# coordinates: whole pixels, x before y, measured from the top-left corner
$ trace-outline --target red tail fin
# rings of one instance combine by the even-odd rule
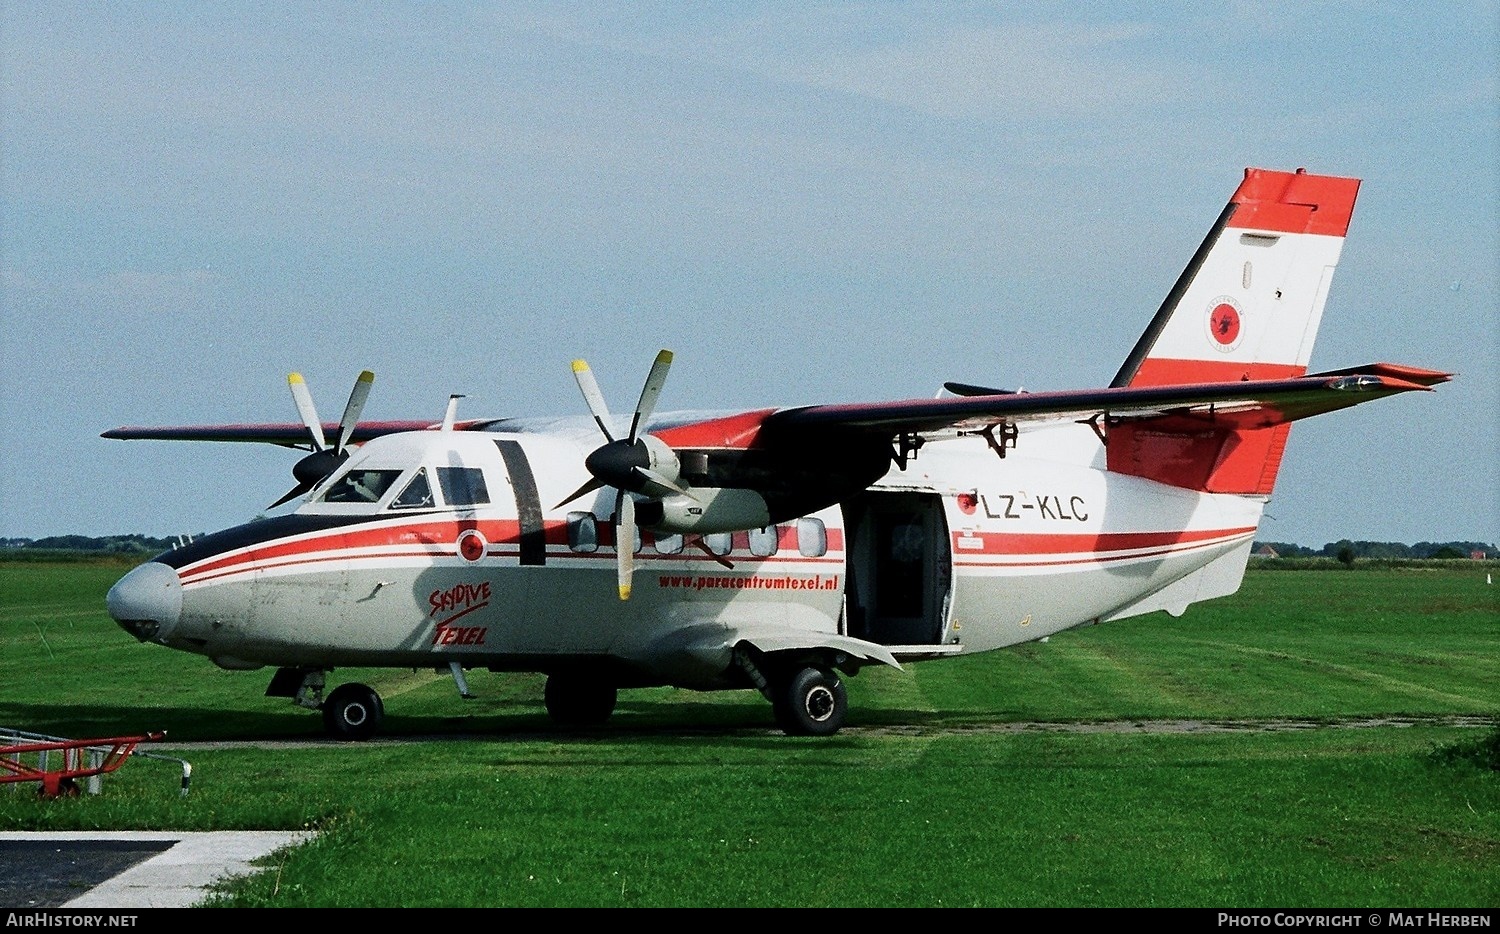
[[[1112,386],[1150,386],[1297,377],[1306,372],[1334,269],[1338,261],[1360,183],[1357,179],[1247,168],[1244,179],[1113,381]],[[1238,429],[1231,423],[1206,429],[1201,422],[1176,425],[1166,419],[1115,427],[1108,439],[1108,469],[1210,492],[1270,494],[1281,461],[1290,425]]]

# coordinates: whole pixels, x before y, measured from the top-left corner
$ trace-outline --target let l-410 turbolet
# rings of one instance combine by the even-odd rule
[[[289,380],[302,423],[113,429],[105,437],[266,442],[308,449],[282,502],[304,497],[296,512],[210,534],[129,571],[108,594],[109,613],[137,639],[206,656],[225,669],[275,668],[268,692],[320,711],[332,735],[361,740],[378,731],[384,704],[372,688],[350,682],[325,693],[328,674],[349,666],[448,670],[467,697],[466,669],[544,672],[546,710],[562,725],[598,725],[612,713],[619,688],[758,689],[787,734],[832,735],[847,719],[844,678],[873,663],[891,666],[999,649],[1079,626],[1186,606],[1237,591],[1294,420],[1447,381],[1451,374],[1386,363],[1308,374],[1308,363],[1360,184],[1355,179],[1251,168],[1107,388],[1017,393],[950,382],[938,398],[712,413],[655,413],[672,357],[658,354],[632,415],[612,417],[586,363],[572,367],[592,418],[458,420],[452,403],[442,423],[359,421],[373,377],[362,373],[339,423],[320,423],[301,376]]]

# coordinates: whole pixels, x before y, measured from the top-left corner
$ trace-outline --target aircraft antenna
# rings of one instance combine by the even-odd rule
[[[442,427],[442,431],[453,431],[455,423],[457,406],[459,400],[466,397],[461,394],[451,394],[449,398],[445,415]]]

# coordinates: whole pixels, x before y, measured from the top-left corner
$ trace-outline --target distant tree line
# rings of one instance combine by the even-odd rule
[[[154,555],[171,549],[189,540],[190,536],[179,538],[159,538],[135,534],[97,537],[77,535],[50,536],[38,539],[20,538],[0,538],[0,548],[38,550],[88,552],[111,554],[147,554]]]
[[[1420,542],[1410,545],[1394,542],[1356,541],[1346,539],[1326,544],[1317,549],[1289,543],[1255,541],[1252,554],[1262,552],[1267,546],[1281,558],[1301,558],[1324,557],[1348,563],[1358,559],[1465,559],[1479,555],[1487,559],[1500,558],[1500,550],[1493,544],[1460,541],[1448,542]]]

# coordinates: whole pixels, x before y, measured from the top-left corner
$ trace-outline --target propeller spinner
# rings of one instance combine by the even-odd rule
[[[655,498],[678,494],[690,496],[680,483],[680,464],[674,451],[662,441],[641,431],[652,413],[663,387],[673,356],[669,350],[662,350],[656,356],[633,414],[627,437],[616,439],[609,428],[611,416],[591,370],[585,360],[575,360],[572,365],[574,375],[590,411],[607,442],[589,454],[584,463],[592,478],[559,505],[606,487],[616,490],[614,511],[619,593],[622,600],[629,599],[633,572],[633,545],[637,532],[634,494]]]
[[[268,508],[274,508],[308,492],[329,475],[348,457],[348,445],[370,391],[374,376],[371,371],[365,370],[358,376],[339,424],[339,432],[333,444],[329,445],[306,383],[300,373],[291,373],[287,379],[299,414],[309,433],[312,452],[299,460],[292,469],[297,484]]]

